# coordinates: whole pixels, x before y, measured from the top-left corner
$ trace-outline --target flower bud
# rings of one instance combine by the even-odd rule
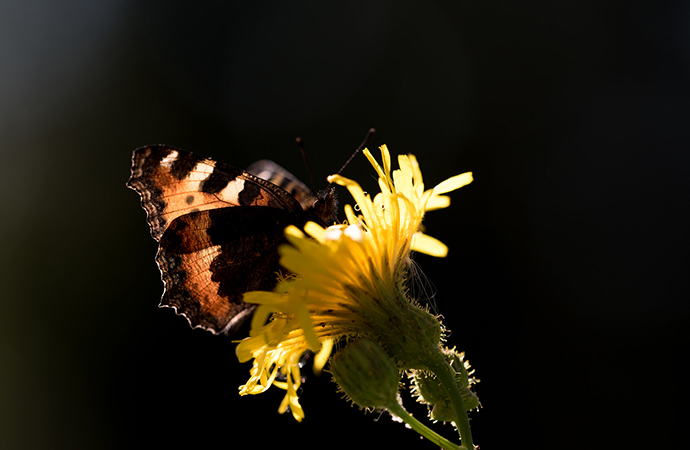
[[[412,372],[412,379],[419,402],[426,403],[429,409],[429,415],[432,419],[447,422],[451,422],[455,420],[453,405],[447,395],[444,388],[434,374],[430,372],[422,370],[416,370]],[[464,353],[459,353],[453,349],[445,349],[444,354],[447,361],[456,372],[455,381],[460,391],[464,401],[465,407],[468,411],[478,407],[480,405],[477,395],[469,388],[478,381],[471,377],[470,379],[467,371],[470,367],[469,363],[464,360]]]
[[[332,357],[329,367],[336,382],[339,386],[355,404],[363,408],[387,409],[390,405],[397,402],[397,394],[399,379],[399,374],[398,370],[393,362],[380,345],[373,341],[365,338],[361,338],[348,344],[344,349]]]
[[[386,323],[378,324],[382,344],[396,361],[398,368],[402,370],[428,368],[429,354],[437,351],[442,332],[442,326],[436,317],[414,304],[409,304],[403,308],[399,308],[387,318]]]

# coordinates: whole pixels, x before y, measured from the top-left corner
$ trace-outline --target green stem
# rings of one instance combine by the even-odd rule
[[[470,426],[464,401],[455,379],[455,372],[445,359],[440,349],[434,355],[429,362],[429,368],[438,378],[453,406],[456,418],[455,423],[460,435],[462,445],[468,449],[474,450]]]
[[[426,438],[433,443],[445,450],[459,450],[463,448],[446,439],[427,427],[412,416],[399,404],[397,403],[388,408],[390,412],[399,417],[414,430],[418,432],[422,436]]]

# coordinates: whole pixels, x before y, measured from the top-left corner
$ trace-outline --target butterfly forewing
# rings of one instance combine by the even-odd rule
[[[242,301],[243,294],[250,290],[270,290],[275,284],[279,269],[277,247],[285,241],[283,230],[290,223],[301,227],[309,220],[330,225],[335,204],[333,193],[317,197],[285,170],[270,161],[254,167],[255,175],[209,159],[205,159],[179,149],[165,146],[150,146],[136,150],[133,155],[132,174],[127,185],[138,192],[145,210],[152,235],[159,243],[157,260],[165,286],[161,305],[175,308],[176,312],[186,317],[192,326],[206,329],[215,333],[233,333],[255,307]],[[292,193],[271,182],[280,179]]]
[[[132,159],[132,173],[127,185],[140,194],[142,206],[147,212],[152,235],[156,240],[160,238],[171,221],[182,215],[197,211],[237,206],[264,206],[288,210],[299,214],[302,209],[296,199],[287,192],[264,180],[246,172],[210,159],[205,159],[186,151],[166,146],[150,146],[135,150]]]

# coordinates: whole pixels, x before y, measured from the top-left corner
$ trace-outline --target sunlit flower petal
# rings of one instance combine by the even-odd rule
[[[439,257],[445,257],[448,252],[447,246],[440,241],[428,235],[418,232],[413,235],[411,246],[412,250],[432,256]]]
[[[469,172],[463,174],[457,175],[446,180],[438,184],[433,190],[435,194],[443,194],[460,188],[472,182],[473,180],[472,174]]]

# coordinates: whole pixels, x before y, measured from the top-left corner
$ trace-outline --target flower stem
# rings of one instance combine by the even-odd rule
[[[455,413],[455,423],[460,435],[462,445],[470,450],[474,450],[470,426],[464,401],[455,379],[455,372],[439,350],[430,358],[429,365],[430,370],[436,375],[444,389],[453,406]]]
[[[391,413],[399,417],[414,430],[418,432],[422,436],[426,438],[433,443],[445,450],[459,450],[463,448],[439,435],[435,432],[427,427],[412,416],[399,404],[396,403],[387,409],[391,412]]]

